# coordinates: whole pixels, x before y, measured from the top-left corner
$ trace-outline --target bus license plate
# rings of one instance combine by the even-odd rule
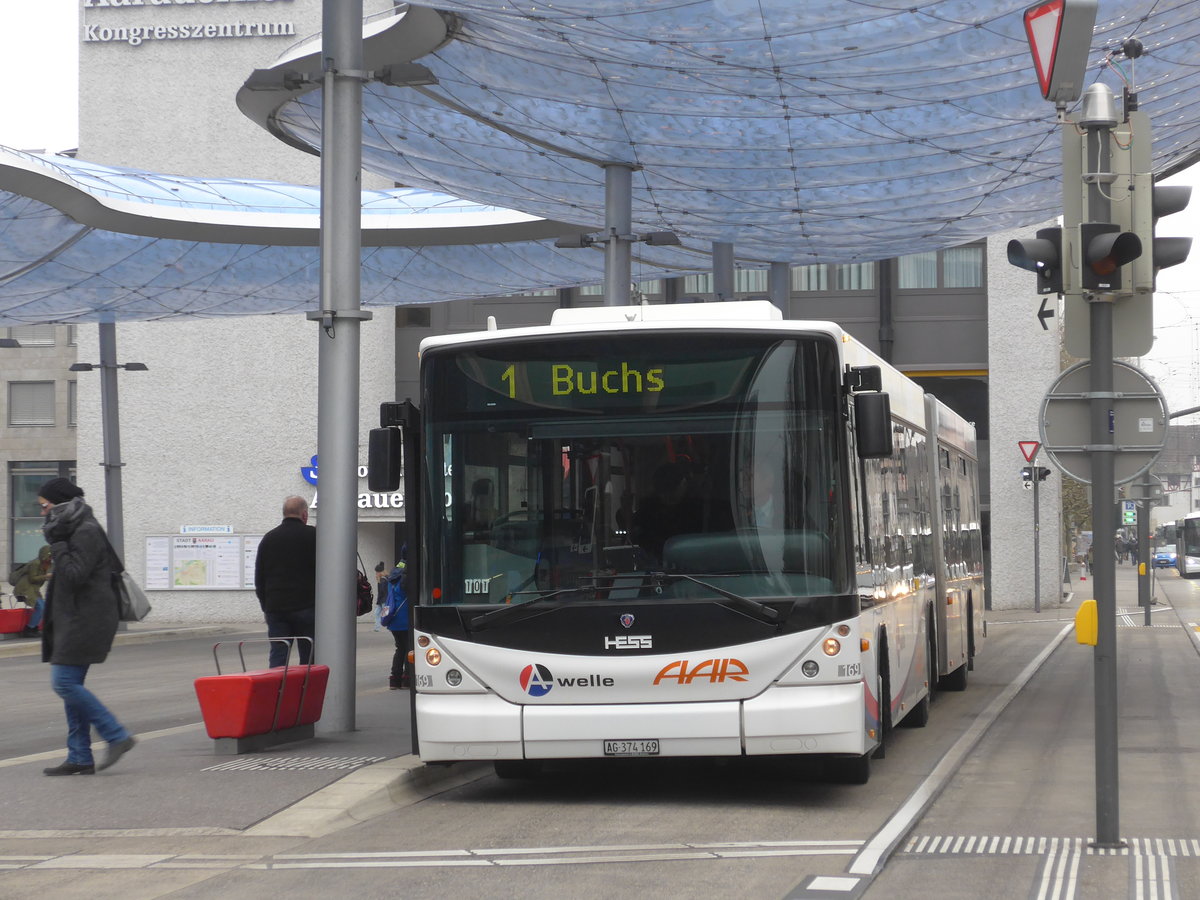
[[[614,756],[627,757],[660,755],[660,743],[658,739],[636,739],[634,740],[603,740],[603,751],[605,756]]]

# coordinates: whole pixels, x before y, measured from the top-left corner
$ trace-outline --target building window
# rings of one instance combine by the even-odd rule
[[[735,292],[745,294],[765,294],[768,290],[768,271],[764,269],[737,269],[735,273]]]
[[[872,261],[865,263],[843,264],[835,266],[837,289],[842,291],[861,290],[874,290],[875,265]]]
[[[933,289],[938,287],[938,265],[936,252],[927,252],[900,257],[898,261],[898,285],[900,289]]]
[[[68,401],[67,422],[68,426],[74,427],[78,425],[77,416],[77,382],[73,380],[67,382],[68,394]]]
[[[9,329],[10,337],[16,339],[20,344],[22,348],[29,347],[55,346],[55,325],[25,325],[23,326],[14,326]]]
[[[66,326],[67,328],[67,344],[70,346],[78,346],[78,326],[75,324],[70,324]]]
[[[791,288],[796,292],[853,291],[869,291],[874,289],[874,262],[829,265],[823,264],[815,264],[791,268]]]
[[[43,382],[9,382],[9,412],[8,425],[13,426],[38,426],[55,424],[55,412],[54,408],[55,394],[53,381]]]
[[[977,245],[949,249],[942,252],[942,260],[943,288],[978,288],[983,286],[983,248]]]
[[[900,289],[948,289],[979,288],[983,286],[984,248],[978,244],[900,257],[897,262],[898,285]]]
[[[33,560],[45,542],[42,531],[44,520],[37,502],[37,491],[46,481],[59,476],[74,480],[75,471],[73,462],[57,461],[35,462],[16,461],[9,464],[9,474],[10,508],[8,517],[9,523],[10,559],[13,564]]]
[[[821,264],[792,267],[791,272],[791,287],[794,292],[824,291],[828,290],[828,266]]]

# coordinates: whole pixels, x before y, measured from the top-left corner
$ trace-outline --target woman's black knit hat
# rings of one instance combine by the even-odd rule
[[[38,495],[53,504],[59,504],[84,495],[83,490],[66,478],[58,477],[44,483],[38,491]]]

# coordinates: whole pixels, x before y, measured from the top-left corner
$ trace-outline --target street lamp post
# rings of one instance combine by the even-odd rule
[[[122,503],[120,445],[117,379],[117,368],[132,371],[147,371],[148,367],[143,363],[135,362],[120,364],[116,362],[115,322],[99,323],[100,364],[74,363],[68,369],[73,372],[101,370],[101,411],[103,446],[103,459],[101,463],[105,474],[106,530],[110,542],[119,557],[124,561],[123,508]]]

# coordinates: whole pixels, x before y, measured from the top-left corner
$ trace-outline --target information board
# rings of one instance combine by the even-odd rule
[[[263,535],[219,534],[206,535],[189,534],[183,535],[147,536],[146,541],[145,568],[145,590],[252,590],[254,586],[254,568],[258,545]]]

